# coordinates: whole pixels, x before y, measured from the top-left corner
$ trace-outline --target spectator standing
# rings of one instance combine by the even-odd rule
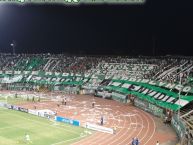
[[[102,126],[103,124],[103,120],[104,122],[103,117],[102,115],[101,118],[101,122],[100,122]]]
[[[116,131],[117,129],[115,125],[113,128],[113,133],[116,134]]]
[[[64,105],[64,99],[62,99],[62,105]]]
[[[131,145],[135,145],[135,139],[133,137],[132,140]]]
[[[64,100],[64,104],[66,107],[67,102],[66,97]]]
[[[137,137],[135,140],[135,145],[139,145],[139,139]]]
[[[94,100],[92,103],[92,108],[94,108],[95,104]]]
[[[158,140],[156,144],[156,145],[160,145]]]

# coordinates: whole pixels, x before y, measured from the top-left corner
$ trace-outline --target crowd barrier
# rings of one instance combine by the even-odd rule
[[[55,112],[51,110],[47,109],[41,110],[36,110],[28,109],[18,106],[5,103],[1,102],[0,105],[0,107],[4,107],[8,109],[14,110],[27,113],[38,116],[47,118],[51,118],[50,117],[55,115]]]
[[[87,128],[93,130],[102,132],[107,133],[113,134],[113,129],[101,126],[94,124],[89,123],[87,122],[85,126]]]
[[[30,114],[42,117],[49,118],[51,117],[49,116],[54,116],[55,114],[55,112],[51,110],[47,109],[39,110],[33,110],[29,109],[28,112]]]
[[[35,110],[33,110],[29,109],[28,112],[30,114],[38,116],[38,112]]]
[[[28,113],[28,109],[21,107],[15,105],[5,104],[4,108],[5,106],[6,108],[14,110],[23,112]]]
[[[69,124],[76,126],[80,126],[80,121],[67,118],[66,118],[59,116],[55,116],[55,121],[61,122]]]
[[[176,114],[174,114],[172,118],[171,123],[177,134],[181,139],[184,135],[186,130],[186,129],[185,125],[181,119],[180,120]]]

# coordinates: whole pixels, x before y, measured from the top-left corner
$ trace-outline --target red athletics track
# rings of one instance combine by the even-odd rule
[[[72,145],[130,145],[133,137],[138,137],[141,145],[155,145],[158,139],[161,143],[165,143],[169,141],[175,141],[176,137],[175,133],[160,131],[164,123],[159,123],[159,126],[155,120],[161,121],[159,119],[154,117],[148,113],[135,107],[131,105],[120,103],[116,101],[93,97],[94,96],[76,95],[66,95],[67,101],[67,105],[60,105],[60,107],[56,106],[59,102],[61,104],[60,94],[54,94],[58,96],[56,100],[46,102],[32,103],[23,104],[22,106],[28,108],[34,109],[34,105],[39,109],[49,109],[55,111],[57,110],[59,116],[63,116],[68,118],[75,119],[79,120],[83,125],[86,122],[92,123],[99,124],[101,115],[105,116],[104,117],[104,126],[112,128],[116,126],[117,129],[116,134],[111,134],[99,132],[95,132],[87,137],[82,139]],[[92,105],[93,99],[95,102],[95,107],[92,109]],[[174,145],[173,143],[169,145]]]

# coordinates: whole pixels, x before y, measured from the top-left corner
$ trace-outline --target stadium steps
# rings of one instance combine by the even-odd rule
[[[181,115],[181,118],[188,116],[192,114],[193,114],[193,110],[191,109],[187,111],[186,112],[184,115]]]
[[[184,108],[180,110],[180,117],[182,118],[186,116],[186,114],[187,114],[192,111],[192,108]]]
[[[192,131],[193,129],[193,120],[191,116],[191,119],[189,115],[187,118],[183,118],[183,120]]]

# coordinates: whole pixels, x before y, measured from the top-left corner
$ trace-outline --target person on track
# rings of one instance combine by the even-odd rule
[[[160,145],[158,140],[156,144],[156,145]]]

